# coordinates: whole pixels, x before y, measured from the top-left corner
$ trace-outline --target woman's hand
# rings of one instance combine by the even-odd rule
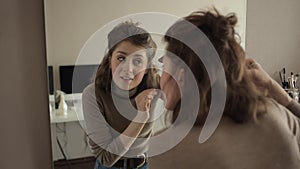
[[[259,63],[258,63],[253,59],[250,58],[245,60],[246,67],[246,71],[251,77],[255,85],[262,91],[267,90],[271,88],[273,84],[272,84],[274,80],[269,76],[261,66]]]
[[[267,90],[270,97],[277,101],[279,103],[283,105],[283,106],[287,106],[292,100],[292,99],[279,84],[266,73],[259,63],[258,63],[253,59],[250,58],[245,60],[246,70],[247,75],[249,75],[252,79],[253,80],[255,85],[262,91],[263,91]]]
[[[151,103],[151,102],[153,99],[156,94],[157,96],[157,92],[156,89],[148,89],[146,90],[145,90],[138,94],[135,99],[138,111],[141,112],[149,112],[150,107]]]

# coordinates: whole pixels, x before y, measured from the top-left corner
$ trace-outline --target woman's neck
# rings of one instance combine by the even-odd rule
[[[137,91],[137,87],[134,88],[129,90],[124,90],[120,88],[112,81],[112,83],[111,90],[112,94],[116,95],[120,97],[126,98],[130,98],[135,95]]]

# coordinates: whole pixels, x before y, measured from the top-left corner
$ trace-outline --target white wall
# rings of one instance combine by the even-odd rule
[[[239,19],[238,29],[243,41],[245,41],[246,5],[246,0],[219,0],[191,0],[187,1],[177,0],[151,0],[128,0],[124,1],[114,0],[91,0],[87,1],[81,0],[45,0],[47,46],[48,64],[54,66],[54,76],[55,88],[59,90],[58,73],[58,65],[71,65],[75,63],[80,50],[91,35],[100,28],[109,22],[125,15],[142,12],[162,12],[172,14],[180,17],[185,16],[195,10],[209,7],[213,4],[222,12],[226,13],[231,12],[236,12]],[[91,64],[91,61],[86,61],[85,64]],[[158,20],[157,24],[161,24]]]
[[[290,0],[286,1],[278,0],[249,0],[247,6],[247,18],[246,41],[246,51],[248,56],[254,58],[263,65],[266,70],[270,74],[276,79],[278,79],[278,71],[284,67],[286,67],[288,74],[292,71],[295,73],[300,73],[300,56],[299,52],[300,46],[300,9],[299,11],[300,4],[300,0]]]

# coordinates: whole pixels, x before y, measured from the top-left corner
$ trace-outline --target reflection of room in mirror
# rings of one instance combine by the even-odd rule
[[[53,159],[56,164],[62,159],[66,158],[70,161],[77,159],[85,159],[92,156],[85,140],[85,134],[82,128],[83,124],[80,125],[82,117],[81,98],[81,93],[85,85],[91,82],[88,75],[77,73],[73,76],[74,65],[99,65],[99,58],[103,56],[107,49],[106,33],[104,39],[100,39],[96,47],[97,56],[93,57],[87,56],[78,58],[80,52],[88,39],[98,30],[108,23],[114,20],[129,14],[148,12],[160,12],[170,14],[179,17],[185,16],[198,9],[204,9],[213,5],[223,13],[235,12],[239,18],[238,30],[243,43],[245,40],[246,14],[246,0],[230,0],[225,2],[222,0],[212,0],[190,1],[176,1],[170,0],[160,1],[156,0],[152,1],[136,1],[128,0],[115,2],[117,1],[94,1],[88,2],[76,0],[63,0],[57,1],[49,0],[45,0],[45,20],[46,26],[47,58],[48,65],[51,65],[53,70],[53,91],[60,90],[65,92],[65,99],[68,106],[68,112],[66,116],[56,117],[51,114],[51,124],[53,155]],[[161,67],[157,59],[163,55],[165,46],[162,40],[163,35],[159,35],[154,32],[151,34],[158,45],[157,55],[154,61],[156,66]],[[67,156],[64,157],[57,143],[56,137],[62,141],[62,149]],[[139,25],[147,27],[147,20],[141,20]],[[77,70],[89,69],[89,66],[79,66]],[[50,103],[53,104],[54,96],[50,94]],[[156,26],[161,26],[158,20]],[[159,166],[153,167],[159,169]],[[89,70],[87,74],[91,74]],[[69,7],[72,3],[72,8]],[[54,112],[58,109],[53,109]]]

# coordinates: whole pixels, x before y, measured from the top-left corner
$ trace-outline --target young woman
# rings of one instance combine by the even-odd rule
[[[162,59],[165,71],[170,72],[174,72],[173,77],[166,73],[162,74],[160,84],[168,99],[166,105],[168,109],[176,111],[176,106],[185,99],[183,97],[189,89],[189,79],[185,65],[191,70],[198,86],[194,91],[199,91],[200,98],[198,120],[199,125],[192,129],[191,133],[178,145],[167,153],[154,157],[149,163],[154,166],[157,165],[162,168],[183,168],[196,169],[200,168],[219,169],[263,169],[267,168],[278,169],[287,168],[292,169],[296,169],[300,168],[300,122],[299,118],[300,112],[299,105],[280,90],[253,61],[246,60],[244,51],[236,39],[236,35],[234,27],[237,22],[237,17],[233,14],[225,16],[221,15],[217,10],[210,11],[197,11],[177,22],[167,31],[165,38],[167,45],[167,49],[172,55],[166,54]],[[219,79],[219,70],[214,67],[212,77],[210,79],[206,70],[207,68],[193,50],[189,46],[195,47],[201,51],[207,51],[207,43],[206,39],[195,39],[197,31],[195,29],[201,30],[211,42],[219,56],[223,66],[225,73],[227,88],[226,102],[222,118],[216,130],[213,134],[206,142],[199,144],[199,134],[204,125],[211,102],[211,94],[212,86],[216,84]],[[269,95],[265,95],[266,91],[262,92],[254,85],[264,84],[265,89],[269,89]],[[191,40],[189,44],[185,44],[174,37],[187,37]],[[211,56],[204,52],[204,58],[211,62]],[[194,28],[184,23],[188,21],[196,27]],[[181,105],[181,107],[189,107],[189,105]],[[269,97],[268,96],[275,98],[278,102]],[[162,160],[167,163],[159,163]],[[189,113],[189,111],[184,111],[183,113]],[[181,60],[184,64],[177,61]],[[177,79],[178,83],[174,80]]]
[[[95,169],[138,168],[144,169],[148,168],[147,159],[147,142],[152,132],[152,122],[149,121],[153,115],[152,109],[153,105],[152,101],[157,92],[154,88],[158,88],[158,77],[155,71],[151,66],[155,51],[156,46],[149,33],[135,24],[130,22],[125,22],[116,26],[108,35],[108,51],[98,69],[96,76],[95,83],[90,85],[84,90],[82,98],[83,102],[83,109],[89,142],[92,152],[97,159]]]

